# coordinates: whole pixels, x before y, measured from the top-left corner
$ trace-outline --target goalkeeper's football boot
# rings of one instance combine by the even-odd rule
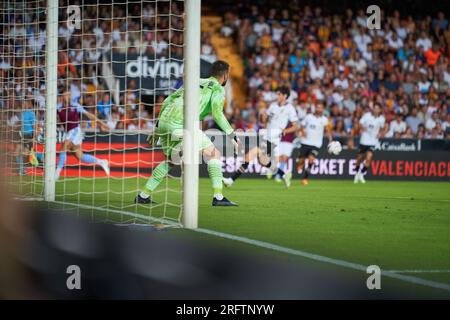
[[[308,185],[308,180],[306,179],[302,179],[301,182],[301,184],[305,186]]]
[[[220,200],[215,197],[214,197],[212,202],[212,206],[238,206],[238,204],[231,201],[224,197],[221,199]]]
[[[137,204],[156,204],[156,202],[152,201],[151,196],[147,197],[148,198],[143,198],[139,193],[135,198],[134,202]]]

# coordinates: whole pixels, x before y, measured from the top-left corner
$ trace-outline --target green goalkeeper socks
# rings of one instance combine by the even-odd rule
[[[163,161],[165,162],[162,162],[153,170],[152,175],[148,180],[145,186],[145,191],[151,192],[155,190],[157,187],[163,180],[168,174],[169,170],[169,164],[167,161]]]
[[[208,173],[212,183],[213,191],[214,189],[214,194],[222,194],[222,190],[223,186],[222,181],[223,177],[222,170],[222,164],[220,160],[216,159],[212,159],[207,163],[208,169]]]
[[[222,182],[223,177],[222,172],[222,163],[217,159],[213,159],[208,162],[208,171],[212,184],[213,189],[215,194],[222,194],[223,185]],[[169,171],[169,165],[167,161],[163,161],[153,171],[152,176],[148,180],[145,186],[144,193],[148,194],[155,190],[167,175]]]

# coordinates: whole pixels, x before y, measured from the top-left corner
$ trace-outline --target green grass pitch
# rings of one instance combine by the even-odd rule
[[[312,178],[308,186],[302,186],[295,180],[289,190],[281,183],[264,179],[240,179],[230,188],[224,190],[225,196],[239,203],[239,208],[212,208],[210,183],[208,179],[200,179],[199,218],[200,227],[257,240],[341,260],[367,265],[378,265],[384,270],[447,270],[447,272],[410,274],[425,279],[450,284],[450,197],[450,182],[411,182],[369,181],[364,185],[354,185],[351,181],[337,180],[316,180]],[[180,194],[180,182],[176,179],[168,179],[153,197],[160,205],[151,207],[132,204],[137,189],[145,185],[145,179],[99,179],[61,179],[57,184],[57,200],[69,203],[74,202],[89,206],[103,207],[102,211],[91,210],[93,216],[121,222],[145,222],[145,219],[136,219],[119,211],[135,212],[145,216],[150,214],[154,217],[166,216],[177,220],[179,214]]]

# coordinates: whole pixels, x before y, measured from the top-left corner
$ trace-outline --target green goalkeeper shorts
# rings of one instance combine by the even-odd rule
[[[160,120],[158,123],[158,132],[159,142],[161,146],[166,157],[170,157],[174,151],[180,154],[182,149],[182,144],[183,130],[182,126],[175,124],[170,124]],[[207,148],[213,145],[209,137],[202,131],[198,128],[199,146],[199,151]]]

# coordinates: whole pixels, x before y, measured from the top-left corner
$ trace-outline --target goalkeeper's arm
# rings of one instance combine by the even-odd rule
[[[233,129],[226,118],[223,112],[223,108],[225,99],[223,92],[213,92],[211,99],[212,107],[212,116],[215,122],[221,130],[225,132],[225,133],[231,140],[233,144],[235,156],[239,152],[240,143],[238,137],[234,133]]]
[[[232,127],[231,126],[225,116],[223,112],[224,103],[225,99],[224,94],[221,92],[213,92],[211,99],[212,109],[212,115],[213,119],[218,126],[223,131],[228,135],[232,133],[233,131]]]

